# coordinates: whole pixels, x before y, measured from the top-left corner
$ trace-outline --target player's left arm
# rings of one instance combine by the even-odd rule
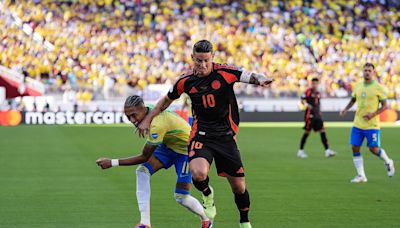
[[[102,169],[106,169],[110,168],[114,166],[129,166],[141,164],[149,160],[149,159],[157,147],[157,145],[150,144],[146,143],[144,146],[140,155],[138,155],[126,158],[117,159],[103,158],[99,158],[96,162]]]
[[[305,93],[304,92],[300,98],[300,103],[307,108],[308,108],[312,109],[313,107],[313,105],[309,103],[308,103],[307,99],[308,95],[308,89]]]
[[[373,118],[378,115],[384,111],[388,108],[386,98],[385,100],[381,100],[380,102],[381,104],[380,108],[376,111],[371,113],[367,113],[367,114],[363,116],[364,119],[369,120]]]
[[[249,71],[243,70],[241,75],[240,77],[240,81],[246,83],[250,84],[259,85],[265,87],[269,86],[274,80],[273,78],[270,78],[263,74]]]
[[[387,103],[387,90],[383,86],[379,86],[376,91],[376,95],[381,105],[380,108],[379,107],[377,111],[371,113],[367,113],[367,114],[363,116],[364,119],[369,120],[373,118],[381,113],[388,108]]]

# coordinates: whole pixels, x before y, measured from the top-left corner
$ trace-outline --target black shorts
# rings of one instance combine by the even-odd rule
[[[226,136],[215,138],[207,138],[203,136],[196,136],[191,140],[190,140],[188,148],[189,154],[189,162],[194,159],[199,157],[204,158],[208,161],[210,166],[215,158],[215,165],[219,176],[225,176],[225,174],[236,177],[244,177],[244,171],[243,166],[238,148],[235,140],[233,136]]]
[[[310,130],[319,131],[323,129],[324,129],[324,124],[322,119],[320,118],[310,118],[305,120],[305,125],[303,129],[307,130],[305,131],[312,131]]]

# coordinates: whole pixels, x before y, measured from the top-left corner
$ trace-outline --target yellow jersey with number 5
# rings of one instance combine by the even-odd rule
[[[384,86],[380,84],[375,80],[370,83],[365,85],[364,80],[356,85],[353,90],[352,97],[355,98],[358,106],[356,112],[354,120],[354,126],[361,129],[379,129],[380,127],[379,119],[379,115],[378,115],[371,119],[369,121],[363,118],[364,114],[376,112],[379,108],[380,102],[387,99],[386,90]]]

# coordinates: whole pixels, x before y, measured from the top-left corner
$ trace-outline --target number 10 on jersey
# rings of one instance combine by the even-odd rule
[[[202,98],[204,108],[208,108],[211,107],[209,108],[215,107],[215,98],[213,94],[206,94],[208,95],[203,95]]]

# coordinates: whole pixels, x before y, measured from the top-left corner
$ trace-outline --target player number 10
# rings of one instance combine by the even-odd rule
[[[212,107],[216,106],[215,105],[215,99],[213,94],[206,94],[208,95],[203,95],[202,98],[203,104],[205,108]]]

